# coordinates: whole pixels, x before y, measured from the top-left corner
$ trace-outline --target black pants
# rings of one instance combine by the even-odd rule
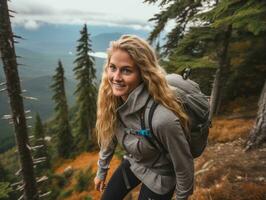
[[[129,169],[130,165],[129,161],[125,160],[123,160],[119,167],[115,171],[107,185],[106,189],[105,189],[103,194],[101,200],[123,200],[124,197],[134,188],[142,182],[133,174],[133,172]],[[172,196],[173,196],[174,188],[169,192],[163,195],[155,193],[143,184],[142,184],[139,195],[138,200],[171,200]],[[123,169],[127,177],[128,181],[130,187],[127,188],[127,186],[123,177]]]

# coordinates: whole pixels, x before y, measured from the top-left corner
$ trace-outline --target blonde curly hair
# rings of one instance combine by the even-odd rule
[[[114,51],[119,50],[125,51],[129,54],[135,65],[139,68],[142,79],[149,93],[153,98],[157,102],[163,105],[167,108],[174,112],[179,118],[182,126],[184,130],[188,130],[188,118],[184,111],[180,100],[178,100],[168,85],[165,77],[165,73],[159,65],[156,57],[155,53],[149,44],[144,40],[136,36],[132,35],[124,35],[116,41],[111,42],[108,50],[107,51],[108,55],[107,60],[105,65],[99,90],[97,106],[97,112],[96,131],[98,138],[99,145],[106,148],[114,136],[117,122],[117,117],[116,110],[119,105],[119,97],[113,95],[112,89],[107,76],[107,68],[109,65],[110,59]]]

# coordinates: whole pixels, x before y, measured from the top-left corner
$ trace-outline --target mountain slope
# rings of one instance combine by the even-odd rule
[[[194,193],[190,198],[190,200],[228,200],[236,199],[241,200],[264,200],[266,196],[266,172],[265,167],[266,159],[265,155],[266,149],[266,145],[260,149],[249,152],[244,152],[243,148],[245,140],[254,122],[254,118],[249,119],[243,118],[238,118],[233,120],[229,118],[224,117],[214,119],[213,126],[210,131],[210,139],[209,144],[202,156],[195,160],[195,188]],[[57,173],[62,174],[65,169],[70,166],[77,170],[85,170],[88,165],[92,166],[94,173],[97,168],[97,160],[98,156],[96,152],[92,153],[84,153],[78,156],[72,161],[66,161],[54,171]],[[86,196],[90,195],[93,200],[98,200],[100,193],[94,190],[93,185],[92,181],[87,191],[84,191],[80,193],[75,192],[64,198],[67,200],[83,200]],[[119,163],[119,162],[115,156],[113,161],[112,161],[108,178],[109,178]],[[131,200],[137,200],[139,189],[138,187],[132,191]],[[230,132],[233,136],[227,133],[229,131],[220,131],[221,129],[220,123],[223,123],[223,130],[230,130]],[[68,189],[75,186],[73,185],[69,184]],[[244,125],[244,126],[241,130],[238,128]]]

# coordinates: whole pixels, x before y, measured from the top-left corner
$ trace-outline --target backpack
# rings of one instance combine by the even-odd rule
[[[199,157],[203,152],[207,144],[208,133],[211,126],[211,121],[209,117],[209,104],[207,96],[202,93],[200,89],[198,84],[191,80],[186,77],[175,74],[170,74],[165,76],[168,83],[172,88],[177,96],[182,102],[185,110],[190,120],[190,132],[187,138],[192,156],[195,158]],[[153,103],[148,113],[148,121],[149,131],[150,137],[147,137],[150,143],[154,146],[158,148],[158,145],[162,152],[168,153],[161,142],[159,141],[153,133],[152,122],[153,115],[155,110],[159,103],[153,102]],[[145,130],[145,117],[141,117],[142,130]],[[158,144],[156,145],[154,144],[154,140]],[[146,133],[138,133],[143,135]]]

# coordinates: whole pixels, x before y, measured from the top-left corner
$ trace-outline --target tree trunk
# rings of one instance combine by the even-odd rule
[[[222,91],[224,84],[225,86],[226,78],[226,74],[228,66],[228,48],[232,31],[232,25],[228,26],[226,31],[223,36],[223,45],[219,52],[217,54],[219,60],[218,63],[218,68],[216,72],[210,99],[210,118],[212,118],[214,114],[217,114],[219,110],[222,100]]]
[[[259,109],[258,110],[256,121],[256,122],[253,128],[250,133],[250,134],[247,140],[245,150],[249,150],[258,147],[266,141],[266,81],[265,81],[261,94],[258,104]]]
[[[17,68],[17,64],[13,38],[14,36],[12,32],[8,9],[7,0],[0,0],[0,51],[3,63],[4,70],[6,78],[6,83],[7,91],[9,96],[13,122],[14,122],[14,126],[18,151],[20,157],[21,171],[23,179],[24,185],[24,199],[29,200],[35,200],[39,199],[34,175],[33,162],[30,150],[27,146],[29,144],[27,132],[27,128],[24,110],[23,100],[21,94],[21,90],[19,77]]]

